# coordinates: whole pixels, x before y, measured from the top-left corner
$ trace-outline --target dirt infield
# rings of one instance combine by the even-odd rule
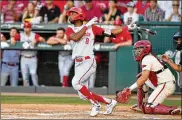
[[[117,106],[115,109],[115,110],[112,115],[103,115],[104,109],[105,111],[105,107],[103,104],[100,114],[96,117],[91,117],[89,116],[90,108],[92,106],[86,105],[70,105],[52,104],[2,104],[1,107],[1,118],[4,119],[181,119],[181,116],[179,115],[148,115],[137,112],[130,110],[128,106]]]

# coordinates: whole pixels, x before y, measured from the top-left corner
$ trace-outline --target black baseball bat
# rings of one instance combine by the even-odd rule
[[[138,29],[143,31],[151,35],[157,35],[157,32],[153,30],[145,28],[137,27]]]

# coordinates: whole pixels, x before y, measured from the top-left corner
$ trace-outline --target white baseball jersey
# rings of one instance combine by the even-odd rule
[[[151,71],[156,72],[164,68],[162,64],[160,63],[156,57],[151,54],[150,54],[148,55],[147,55],[143,58],[142,63],[142,71],[147,70]],[[157,81],[158,79],[157,84],[158,84],[170,81],[175,81],[175,78],[169,69],[165,69],[164,71],[158,74],[157,75]]]
[[[87,28],[85,35],[81,38],[82,39],[76,42],[72,41],[72,40],[70,41],[73,49],[72,55],[72,59],[75,59],[76,57],[85,56],[90,56],[94,55],[93,49],[94,49],[93,43],[94,44],[95,35],[102,35],[102,34],[104,31],[105,30],[101,28],[96,26],[91,26],[93,27],[88,27],[88,30]],[[68,40],[69,38],[69,36],[73,33],[79,32],[84,26],[85,25],[83,25],[79,27],[75,27],[71,26],[67,28],[66,33]]]
[[[20,33],[20,42],[32,42],[34,39],[35,41],[36,33],[32,32],[31,31],[30,36],[28,36],[23,32],[24,33]],[[37,51],[21,51],[21,55],[28,57],[36,56],[37,55]]]

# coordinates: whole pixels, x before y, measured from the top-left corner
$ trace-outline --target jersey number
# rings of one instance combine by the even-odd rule
[[[85,44],[89,44],[89,38],[86,38]]]

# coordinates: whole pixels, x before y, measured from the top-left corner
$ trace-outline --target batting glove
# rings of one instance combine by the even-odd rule
[[[84,26],[89,27],[93,25],[93,24],[97,24],[98,18],[96,17],[93,18]]]

